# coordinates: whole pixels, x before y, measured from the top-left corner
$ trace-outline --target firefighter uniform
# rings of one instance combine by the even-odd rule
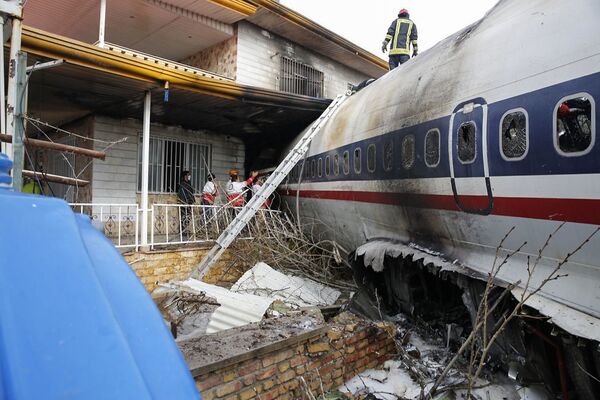
[[[401,13],[397,19],[391,23],[384,41],[382,49],[384,51],[387,49],[388,43],[391,43],[389,51],[389,65],[391,70],[410,59],[410,47],[412,44],[413,50],[413,57],[417,55],[418,51],[417,41],[418,37],[417,28],[413,21],[408,18],[408,14]]]

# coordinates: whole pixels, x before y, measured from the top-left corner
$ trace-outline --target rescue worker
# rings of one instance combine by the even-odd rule
[[[410,45],[412,44],[413,51],[412,56],[415,57],[418,55],[418,48],[417,41],[418,37],[417,28],[413,21],[409,19],[409,14],[407,9],[401,9],[396,20],[393,21],[388,30],[386,37],[382,44],[382,51],[385,53],[388,47],[388,43],[391,41],[389,52],[389,64],[390,70],[392,70],[410,59]]]
[[[257,195],[257,194],[260,190],[261,189],[264,182],[263,182],[262,178],[258,178],[252,187],[252,190],[253,196]],[[262,210],[270,207],[271,200],[268,197],[263,204],[261,206]]]
[[[251,186],[258,173],[253,171],[251,174],[250,178],[243,182],[239,182],[239,172],[235,169],[229,170],[230,180],[227,184],[226,188],[226,192],[228,204],[234,207],[241,207],[245,204],[244,192],[247,187]]]
[[[218,191],[217,187],[214,182],[215,174],[209,173],[207,177],[207,181],[203,188],[202,193],[202,205],[210,205],[210,206],[214,205],[216,198],[218,195]]]

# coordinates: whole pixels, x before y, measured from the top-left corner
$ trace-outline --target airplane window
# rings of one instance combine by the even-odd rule
[[[428,167],[435,167],[439,164],[440,160],[440,133],[438,129],[432,129],[427,132],[425,139],[425,162]]]
[[[476,125],[472,122],[463,123],[457,130],[458,156],[459,160],[463,163],[471,163],[475,160],[476,154]]]
[[[593,99],[586,95],[568,98],[557,105],[555,115],[556,119],[555,130],[555,140],[561,152],[566,153],[580,153],[584,152],[590,148],[593,142],[594,126],[594,106]]]
[[[414,135],[408,135],[403,138],[402,145],[402,164],[405,169],[409,169],[413,166],[415,159],[415,140]]]
[[[318,176],[321,177],[322,177],[323,171],[323,162],[322,158],[319,158],[318,161],[317,168],[318,172]]]
[[[311,163],[311,175],[314,179],[316,176],[316,160],[313,159]]]
[[[346,150],[343,154],[343,172],[345,175],[349,174],[350,167],[349,152],[347,151]]]
[[[386,141],[383,148],[383,167],[385,171],[390,171],[393,167],[393,143],[391,139],[387,141]]]
[[[339,155],[337,154],[335,154],[333,160],[333,171],[335,176],[339,175],[340,170],[339,159]]]
[[[523,159],[528,149],[528,126],[527,115],[522,111],[514,110],[516,111],[510,111],[504,115],[501,124],[501,147],[504,158],[509,159]]]
[[[309,178],[310,174],[310,162],[306,162],[304,166],[304,177],[305,179]]]
[[[367,168],[369,172],[374,172],[376,167],[376,148],[374,144],[370,144],[368,147],[367,152]]]
[[[361,172],[361,150],[360,148],[356,148],[354,151],[354,170],[356,174],[360,174]]]
[[[330,156],[327,156],[325,159],[325,175],[328,176],[330,175],[331,171],[330,160]]]

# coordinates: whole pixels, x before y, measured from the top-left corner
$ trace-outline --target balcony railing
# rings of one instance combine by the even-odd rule
[[[150,231],[148,241],[149,247],[206,243],[212,243],[217,239],[241,209],[240,207],[171,204],[153,204],[148,215]],[[74,212],[90,216],[93,225],[105,234],[114,244],[117,248],[137,250],[141,241],[139,225],[142,213],[137,204],[120,204],[72,203],[70,205]],[[280,230],[281,219],[283,215],[280,211],[268,209],[261,209],[252,221],[239,235],[237,239],[246,240],[253,239],[257,234],[269,236],[274,231]]]

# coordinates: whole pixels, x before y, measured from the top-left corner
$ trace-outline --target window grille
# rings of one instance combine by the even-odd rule
[[[280,86],[280,91],[320,98],[324,97],[324,74],[311,66],[287,57],[281,57]]]
[[[191,184],[194,189],[196,194],[200,194],[205,183],[207,174],[210,167],[210,148],[208,145],[182,142],[164,138],[150,137],[149,165],[149,192],[154,193],[176,193],[180,182],[182,172],[188,170],[191,174]],[[138,191],[141,191],[142,179],[142,139],[140,136],[140,142],[138,146]]]

